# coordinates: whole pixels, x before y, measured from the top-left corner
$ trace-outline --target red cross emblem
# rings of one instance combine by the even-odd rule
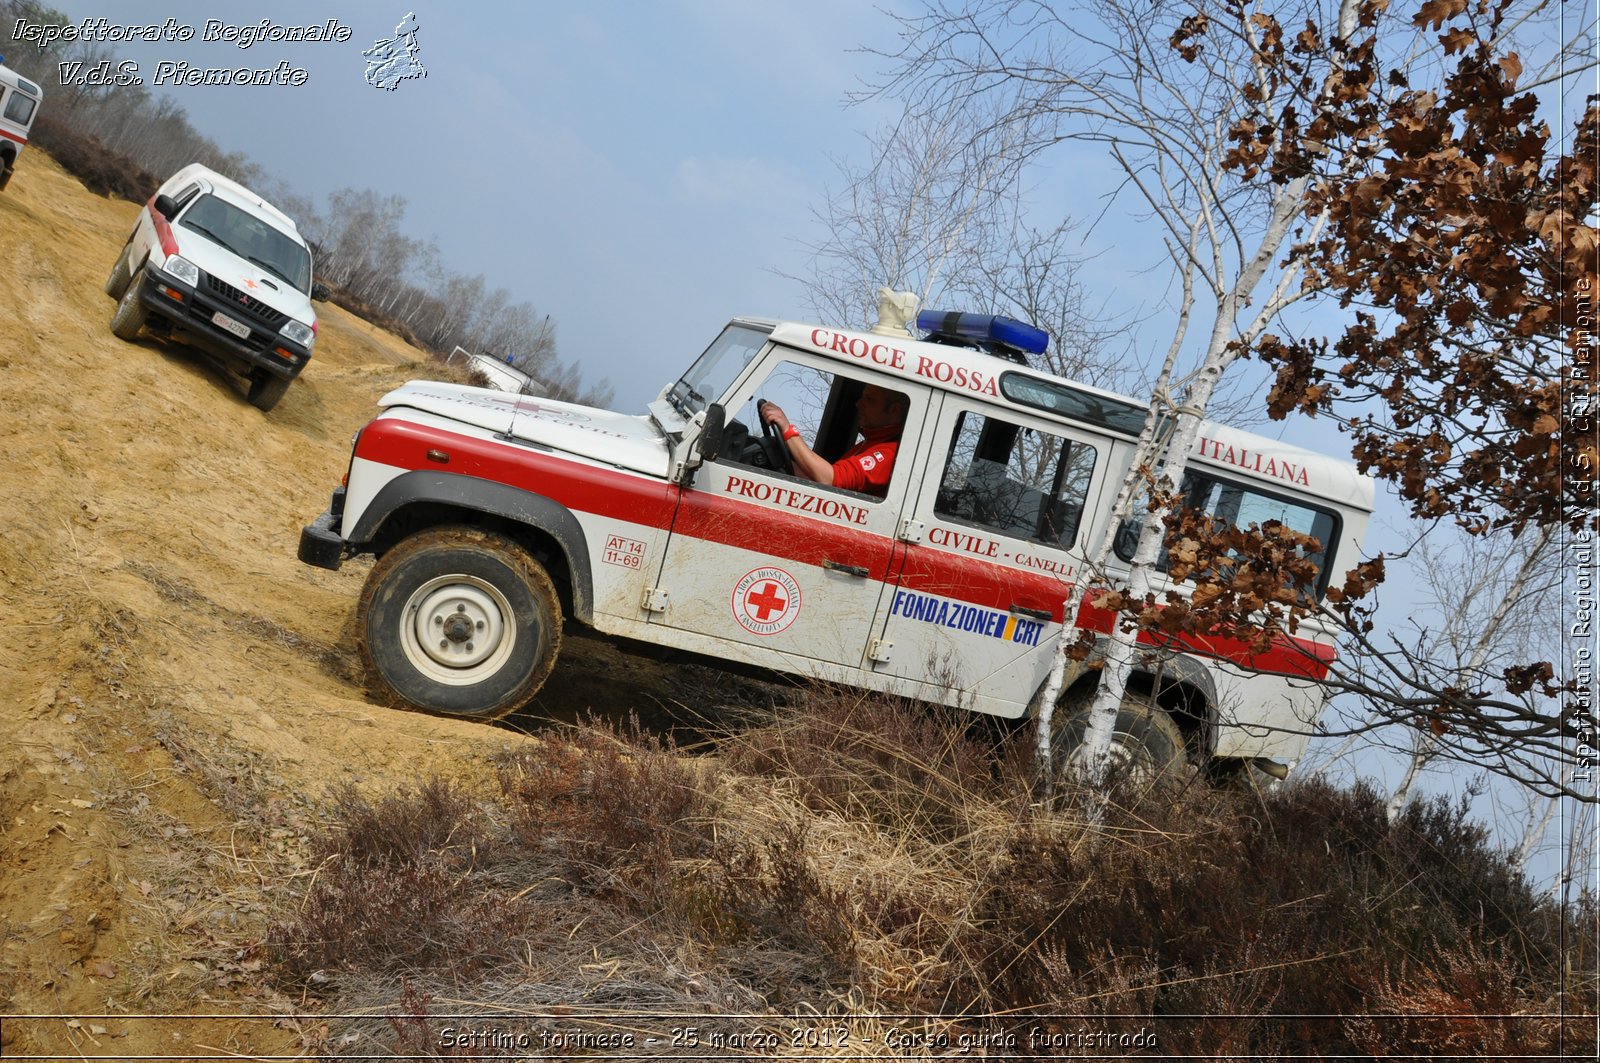
[[[799,614],[801,606],[801,590],[794,577],[784,570],[773,567],[761,567],[746,573],[735,586],[731,602],[733,617],[747,632],[762,636],[772,635],[789,628]]]
[[[787,598],[778,595],[779,585],[774,582],[768,582],[761,585],[759,593],[746,592],[746,604],[759,621],[766,622],[774,611],[781,612],[787,604]]]

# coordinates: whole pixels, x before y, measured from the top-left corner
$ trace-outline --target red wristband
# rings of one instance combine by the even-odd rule
[[[791,424],[783,431],[782,436],[783,440],[786,441],[796,437],[801,434],[798,428]]]

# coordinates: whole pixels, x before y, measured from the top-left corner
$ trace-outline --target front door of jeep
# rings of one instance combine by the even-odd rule
[[[791,671],[844,678],[862,666],[873,621],[901,556],[895,537],[909,490],[914,455],[925,423],[929,390],[902,380],[877,380],[804,352],[775,348],[742,380],[726,403],[728,424],[722,455],[697,469],[693,485],[682,492],[658,585],[664,593],[651,620],[682,633],[671,641],[690,649],[728,653],[732,659]],[[764,445],[757,400],[776,402],[816,452],[831,461],[851,460],[859,468],[891,469],[883,495],[831,486],[774,467],[773,449],[788,450],[779,439]],[[892,388],[908,412],[897,448],[856,445],[857,401],[869,381]]]

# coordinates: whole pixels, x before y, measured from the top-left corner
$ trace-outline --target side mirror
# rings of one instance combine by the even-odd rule
[[[158,213],[169,221],[173,219],[178,211],[175,201],[169,195],[158,195],[155,200],[154,207]]]
[[[726,415],[724,407],[719,403],[713,403],[706,410],[704,424],[699,443],[700,455],[703,461],[716,461],[722,450],[726,424]]]
[[[330,289],[324,284],[319,282],[313,284],[310,294],[311,299],[317,301],[327,301],[331,295]]]

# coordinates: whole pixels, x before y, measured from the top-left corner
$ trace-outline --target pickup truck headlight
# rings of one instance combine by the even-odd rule
[[[290,320],[281,328],[281,335],[287,339],[309,349],[312,345],[314,337],[314,331],[310,326],[298,321]]]
[[[200,273],[199,268],[193,263],[177,255],[167,257],[163,267],[166,273],[192,287],[198,286]]]

